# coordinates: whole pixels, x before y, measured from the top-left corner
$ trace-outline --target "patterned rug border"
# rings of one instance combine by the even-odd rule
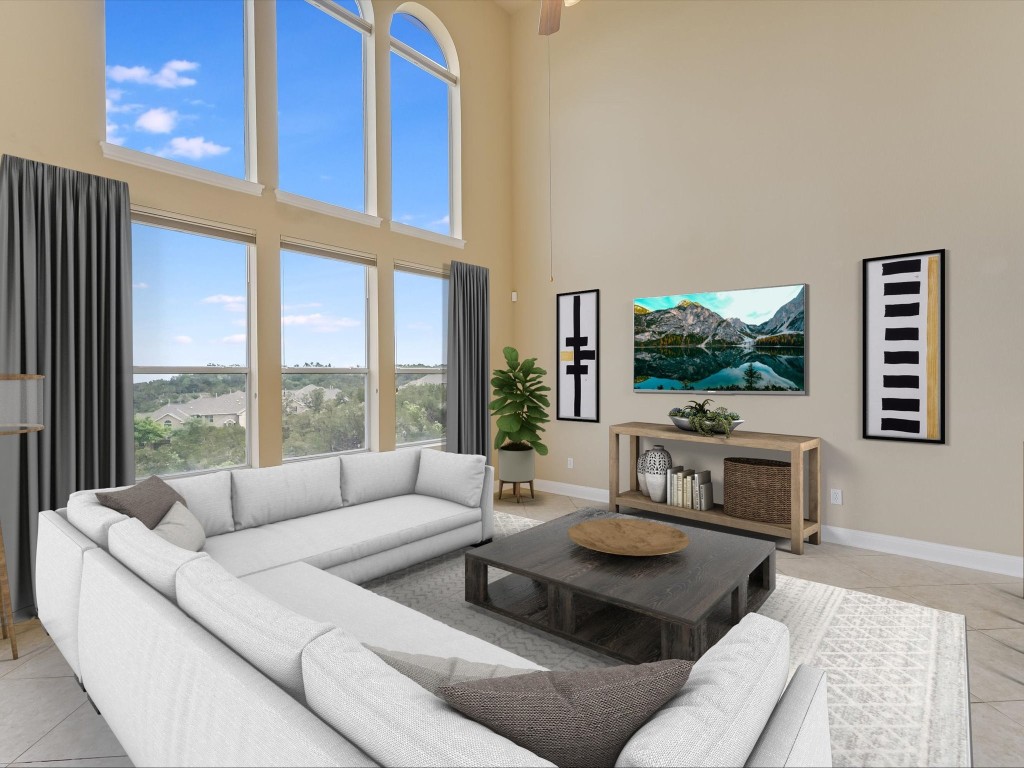
[[[966,623],[963,616],[896,600],[778,574],[775,590],[758,612],[788,625],[791,640],[790,657],[791,674],[801,663],[819,667],[827,672],[833,765],[842,766],[970,765],[969,696],[967,689]],[[617,660],[465,603],[462,549],[364,584],[367,588],[553,670],[616,665]],[[495,512],[495,538],[513,535],[543,522],[502,512]],[[491,568],[491,581],[505,574]]]

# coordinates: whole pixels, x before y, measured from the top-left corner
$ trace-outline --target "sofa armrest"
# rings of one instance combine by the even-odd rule
[[[78,635],[79,605],[84,553],[98,546],[66,520],[62,513],[66,510],[46,511],[39,512],[35,565],[35,592],[37,613],[42,624],[77,676],[81,677],[79,662]]]
[[[494,526],[494,498],[493,494],[494,474],[494,467],[485,464],[485,473],[482,490],[481,499],[482,525],[482,541],[490,540],[493,536]]]
[[[805,665],[800,665],[772,713],[746,764],[748,768],[819,766],[832,766],[827,703],[827,679],[823,670]]]

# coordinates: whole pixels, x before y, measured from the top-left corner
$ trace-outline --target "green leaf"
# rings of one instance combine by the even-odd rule
[[[521,369],[524,374],[530,375],[534,370],[536,362],[534,357],[526,360],[522,364]]]
[[[494,442],[494,449],[499,449],[503,445],[506,440],[508,436],[505,432],[499,429],[499,430],[496,434]]]
[[[536,451],[538,455],[544,456],[548,455],[549,450],[546,445],[538,441],[531,441],[531,445],[533,446]]]
[[[508,346],[503,349],[503,354],[508,365],[513,368],[518,366],[519,353],[514,347]]]
[[[513,414],[509,414],[500,417],[497,422],[498,428],[511,434],[516,433],[521,429],[523,424],[522,419],[518,416]]]
[[[499,396],[489,404],[489,409],[493,412],[505,407],[508,403],[507,397],[503,396]]]

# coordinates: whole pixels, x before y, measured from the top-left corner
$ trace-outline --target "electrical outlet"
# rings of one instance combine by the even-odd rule
[[[574,467],[574,460],[572,457],[568,457],[567,460],[567,468],[569,469],[573,469]]]
[[[841,489],[831,489],[831,496],[830,500],[832,505],[843,505],[843,497]]]

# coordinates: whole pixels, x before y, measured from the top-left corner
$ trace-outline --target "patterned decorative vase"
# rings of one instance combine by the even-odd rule
[[[637,459],[636,468],[638,484],[639,489],[644,496],[650,496],[647,485],[644,467],[644,462],[649,451],[646,451]]]
[[[649,496],[653,502],[664,503],[667,499],[666,471],[673,466],[671,456],[663,445],[656,445],[644,454],[644,471]]]

